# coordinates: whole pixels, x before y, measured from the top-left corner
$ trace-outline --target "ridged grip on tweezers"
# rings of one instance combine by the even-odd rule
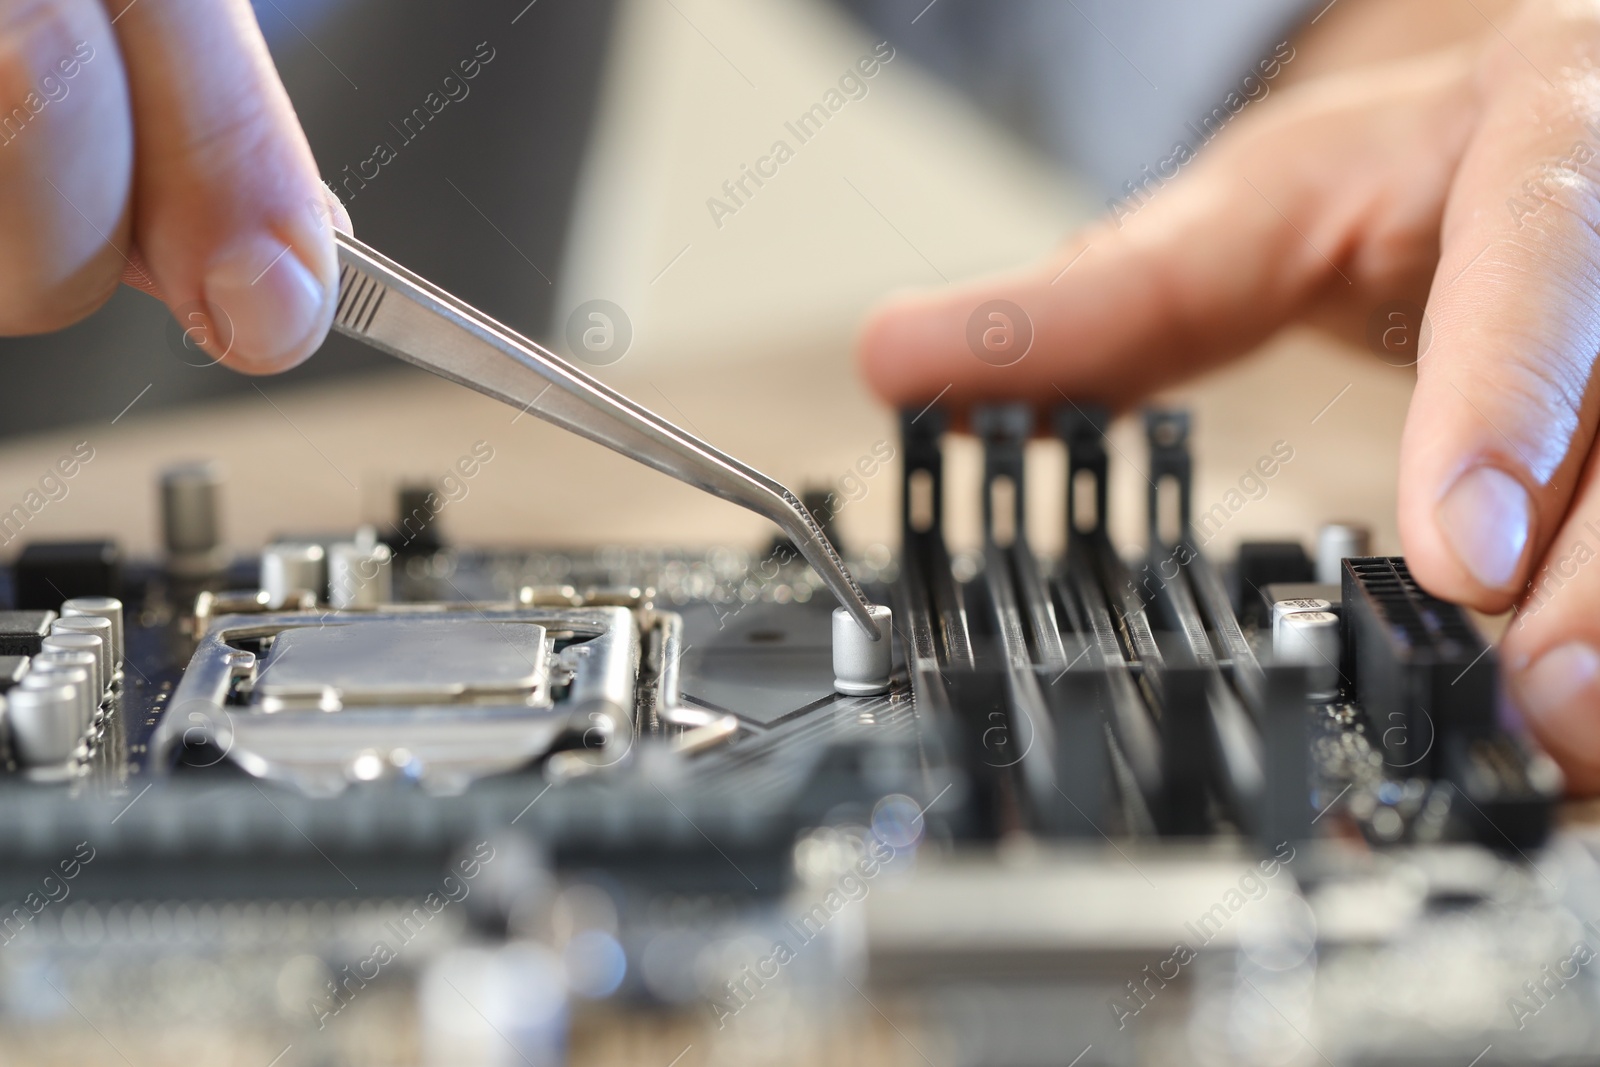
[[[842,604],[875,641],[879,635],[867,599],[812,516],[789,489],[630,400],[575,367],[347,235],[336,234],[342,275],[334,328],[391,355],[511,405],[694,486],[763,515],[783,529]]]

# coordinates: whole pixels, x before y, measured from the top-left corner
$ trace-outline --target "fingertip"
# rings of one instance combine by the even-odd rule
[[[324,180],[321,184],[323,195],[321,203],[321,216],[333,229],[353,237],[353,223],[346,207],[336,190]]]
[[[220,362],[232,369],[251,376],[271,375],[297,367],[319,349],[330,329],[336,305],[338,268],[333,231],[351,232],[351,220],[341,201],[325,183],[317,182],[302,207],[261,228],[237,236],[213,257],[203,276],[202,303],[216,327],[211,334],[219,343],[208,347]]]
[[[900,406],[921,398],[925,402],[933,395],[921,396],[929,388],[924,380],[929,363],[928,356],[936,346],[937,339],[931,326],[927,299],[901,293],[886,299],[870,312],[859,334],[856,353],[858,366],[869,387],[885,403]]]
[[[292,368],[307,359],[321,344],[333,320],[333,272],[330,255],[317,246],[307,252],[267,231],[241,237],[223,249],[205,273],[202,289],[204,302],[218,326],[217,337],[226,350],[216,354],[227,366],[248,374],[271,374]]]
[[[1443,544],[1454,558],[1453,574],[1438,575],[1439,583],[1458,591],[1458,598],[1493,611],[1507,607],[1521,586],[1533,526],[1533,500],[1518,478],[1494,466],[1484,465],[1467,469],[1445,490],[1436,506],[1433,519]]]
[[[1571,641],[1539,653],[1531,662],[1516,664],[1511,683],[1512,692],[1528,726],[1545,749],[1564,770],[1569,792],[1587,795],[1600,793],[1600,653],[1584,641]]]
[[[1491,614],[1507,610],[1524,590],[1533,557],[1539,548],[1541,495],[1528,485],[1526,467],[1505,455],[1474,421],[1460,419],[1455,408],[1426,400],[1420,387],[1408,416],[1402,442],[1399,494],[1400,535],[1409,568],[1420,585],[1435,596]]]

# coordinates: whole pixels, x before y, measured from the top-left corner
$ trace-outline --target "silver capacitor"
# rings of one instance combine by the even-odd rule
[[[1283,616],[1274,635],[1274,655],[1279,662],[1306,666],[1308,694],[1312,699],[1329,700],[1337,696],[1341,650],[1340,617],[1330,611],[1295,612]]]
[[[851,614],[844,608],[835,608],[832,617],[832,643],[835,692],[851,696],[863,696],[883,693],[889,689],[892,669],[892,649],[891,642],[892,618],[890,608],[882,605],[872,605],[870,611],[879,634],[879,640],[872,641]]]
[[[1318,532],[1316,563],[1316,574],[1318,583],[1339,585],[1342,581],[1342,559],[1364,557],[1371,554],[1371,529],[1365,525],[1351,522],[1331,522],[1323,525]]]
[[[11,690],[6,696],[6,713],[13,750],[20,763],[35,766],[62,762],[70,758],[77,749],[81,732],[77,726],[78,693],[71,683],[55,683],[37,687],[19,686]]]
[[[29,676],[59,677],[63,681],[69,681],[80,686],[79,705],[80,731],[87,731],[99,717],[100,707],[92,692],[93,674],[96,666],[93,654],[88,652],[66,652],[53,651],[41,653],[30,661]]]
[[[73,685],[76,693],[74,704],[74,720],[80,737],[90,729],[94,722],[94,714],[99,709],[86,706],[92,698],[92,674],[90,668],[82,666],[45,668],[29,672],[20,684],[20,688],[35,689],[65,684]]]
[[[332,544],[328,550],[329,605],[336,609],[365,608],[375,607],[392,601],[391,553],[388,547],[380,543],[359,541]]]
[[[1283,617],[1292,613],[1329,611],[1333,610],[1331,602],[1325,599],[1312,597],[1288,599],[1275,602],[1272,607],[1271,626],[1270,632],[1276,642],[1277,631]]]
[[[175,576],[200,577],[221,571],[227,563],[220,527],[220,490],[223,480],[221,466],[211,461],[194,461],[174,465],[163,470],[160,481],[162,530],[168,568]]]
[[[95,656],[94,681],[92,694],[97,707],[106,688],[103,671],[106,658],[104,643],[97,634],[71,631],[53,632],[41,641],[41,651],[90,652]]]
[[[62,603],[61,618],[84,616],[105,618],[110,624],[112,659],[115,668],[119,673],[125,657],[124,632],[124,611],[122,602],[118,598],[107,596],[87,596],[72,598]]]
[[[319,602],[326,599],[327,581],[327,567],[326,554],[322,546],[313,543],[280,542],[265,546],[262,553],[260,573],[261,589],[267,593],[268,608],[280,608],[291,601],[298,592],[312,592]]]
[[[51,634],[84,633],[99,637],[102,643],[99,680],[104,688],[109,690],[118,674],[114,656],[114,636],[111,622],[104,617],[81,615],[77,616],[63,616],[51,624]]]

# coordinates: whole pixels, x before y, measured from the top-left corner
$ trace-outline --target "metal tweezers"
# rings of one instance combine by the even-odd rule
[[[874,641],[880,637],[867,599],[810,513],[789,489],[637,404],[557,356],[349,236],[335,234],[342,274],[334,328],[393,356],[527,412],[689,484],[769,518],[784,531],[838,599]]]

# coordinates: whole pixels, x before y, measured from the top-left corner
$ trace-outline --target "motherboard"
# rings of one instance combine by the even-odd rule
[[[1071,402],[1054,411],[994,405],[967,418],[983,446],[983,550],[952,554],[943,535],[945,413],[934,407],[901,416],[902,531],[898,550],[837,545],[869,599],[891,609],[887,684],[841,690],[834,600],[791,542],[700,548],[483,548],[447,541],[435,521],[438,486],[407,486],[383,527],[288,533],[248,558],[231,553],[217,532],[221,474],[203,462],[162,472],[163,558],[130,559],[111,541],[28,543],[1,587],[0,1063],[429,1064],[1054,1064],[1571,1064],[1600,1062],[1600,987],[1588,967],[1600,949],[1600,835],[1560,816],[1560,772],[1512,728],[1494,650],[1464,611],[1423,591],[1400,558],[1372,555],[1359,526],[1330,522],[1316,544],[1247,541],[1232,560],[1212,560],[1195,537],[1187,414],[1145,411],[1146,477],[1148,548],[1130,558],[1109,537],[1108,413]],[[1065,553],[1044,559],[1027,544],[1026,445],[1042,434],[1066,452]],[[804,502],[836,545],[825,491]]]

